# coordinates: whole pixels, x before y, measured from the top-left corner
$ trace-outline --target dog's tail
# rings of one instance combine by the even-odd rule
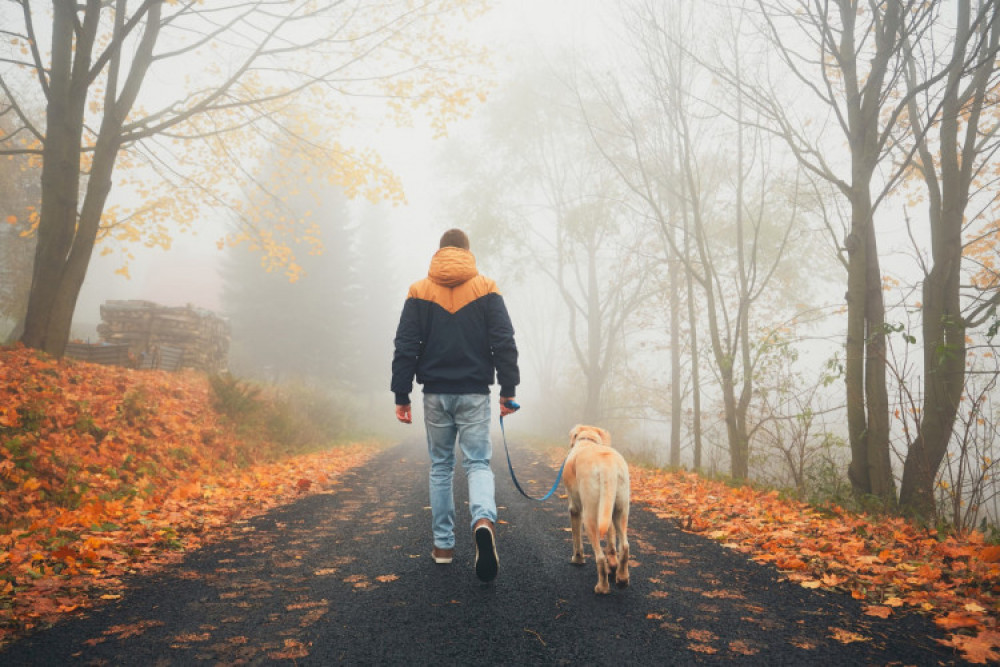
[[[599,482],[600,486],[600,491],[598,509],[598,526],[599,536],[602,540],[606,540],[608,536],[608,532],[612,523],[613,511],[615,506],[617,493],[617,472],[614,470],[603,469],[601,473]]]

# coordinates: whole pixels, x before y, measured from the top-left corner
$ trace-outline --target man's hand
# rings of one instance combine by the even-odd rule
[[[512,408],[507,405],[508,401],[513,402],[515,397],[500,397],[500,416],[504,417],[516,412],[517,408]]]
[[[411,405],[395,405],[395,412],[397,420],[403,423],[408,424],[412,423],[412,417]]]

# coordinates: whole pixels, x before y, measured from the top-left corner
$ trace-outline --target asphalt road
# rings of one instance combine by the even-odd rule
[[[431,561],[426,456],[420,444],[405,444],[382,453],[364,467],[346,474],[333,492],[308,497],[237,526],[233,535],[188,555],[181,564],[159,574],[135,579],[124,598],[21,640],[0,653],[0,665],[360,665],[688,665],[737,663],[743,665],[922,665],[963,664],[953,652],[933,641],[944,636],[928,619],[914,614],[885,620],[862,615],[860,604],[849,596],[810,590],[781,580],[778,573],[633,505],[629,536],[633,555],[632,586],[601,597],[592,593],[597,574],[591,558],[585,566],[572,566],[566,502],[555,497],[541,504],[521,498],[511,483],[501,449],[494,459],[501,522],[498,526],[499,577],[488,585],[475,579],[462,472],[455,475],[460,530],[454,563],[440,566]],[[552,465],[523,450],[513,452],[520,482],[540,496],[555,479]]]

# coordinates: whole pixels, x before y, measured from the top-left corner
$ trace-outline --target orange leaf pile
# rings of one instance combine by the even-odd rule
[[[841,590],[867,602],[866,613],[884,617],[908,608],[932,614],[940,627],[952,633],[947,642],[971,661],[995,660],[1000,648],[1000,547],[985,544],[981,533],[943,539],[900,518],[856,515],[834,506],[822,511],[805,504],[781,498],[776,491],[762,491],[747,487],[734,488],[684,472],[669,472],[631,468],[633,500],[646,503],[661,517],[676,519],[685,530],[702,533],[782,571],[784,577],[807,587]]]
[[[320,491],[336,483],[337,474],[364,461],[375,450],[369,445],[361,444],[276,461],[264,444],[243,442],[232,425],[212,408],[208,379],[200,374],[140,371],[51,358],[19,346],[0,349],[0,642],[99,600],[120,598],[121,576],[171,562],[183,552],[219,535],[237,519],[258,513],[310,491]]]

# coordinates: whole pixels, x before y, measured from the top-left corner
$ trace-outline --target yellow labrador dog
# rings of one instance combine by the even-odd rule
[[[627,534],[630,500],[630,487],[628,466],[621,454],[611,447],[611,436],[606,430],[595,426],[577,425],[570,432],[570,451],[565,464],[563,481],[568,494],[573,544],[572,564],[585,563],[581,530],[581,523],[586,530],[596,561],[598,577],[595,593],[604,594],[609,592],[609,574],[614,570],[617,585],[624,588],[629,582],[629,546]],[[606,542],[602,551],[601,544],[603,538]]]

